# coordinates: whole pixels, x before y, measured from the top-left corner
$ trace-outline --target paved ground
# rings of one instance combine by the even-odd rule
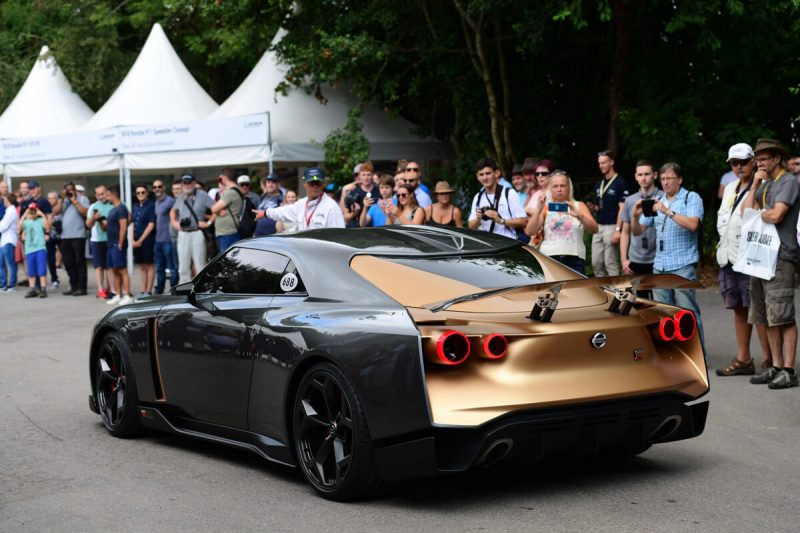
[[[774,391],[748,384],[745,378],[712,378],[711,409],[706,433],[699,439],[657,446],[621,468],[594,463],[541,465],[523,470],[500,469],[400,486],[383,498],[356,504],[337,504],[318,499],[294,470],[277,467],[245,453],[167,435],[121,440],[110,437],[87,405],[88,384],[87,353],[92,324],[109,309],[92,298],[63,297],[55,290],[47,300],[24,300],[21,294],[0,296],[0,523],[0,531],[234,531],[251,530],[298,531],[321,530],[372,531],[518,531],[548,530],[669,531],[797,531],[800,487],[797,459],[800,436],[800,389]],[[729,360],[734,348],[732,316],[719,307],[719,295],[711,289],[700,293],[712,367]]]

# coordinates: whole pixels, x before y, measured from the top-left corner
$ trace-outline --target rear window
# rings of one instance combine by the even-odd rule
[[[403,265],[486,289],[518,285],[527,285],[546,281],[542,268],[535,256],[524,248],[518,247],[499,253],[488,255],[446,257],[434,258],[406,258],[385,256],[380,259]]]

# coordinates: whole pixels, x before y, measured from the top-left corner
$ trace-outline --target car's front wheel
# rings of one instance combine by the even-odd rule
[[[129,437],[142,432],[136,412],[138,401],[135,378],[131,356],[123,338],[117,332],[111,332],[104,336],[95,359],[94,372],[95,399],[104,425],[111,434],[118,437]]]
[[[303,378],[297,390],[293,411],[293,440],[299,466],[307,480],[321,496],[332,500],[343,501],[361,498],[378,487],[378,478],[373,459],[373,449],[361,402],[351,382],[340,369],[330,363],[321,363],[310,368]]]

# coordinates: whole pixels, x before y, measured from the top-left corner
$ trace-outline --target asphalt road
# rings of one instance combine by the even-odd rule
[[[355,504],[338,504],[319,499],[295,470],[269,464],[256,456],[179,437],[158,434],[132,440],[112,439],[86,404],[89,391],[87,354],[92,326],[109,308],[92,298],[65,297],[55,290],[47,300],[24,300],[21,293],[0,295],[0,531],[281,531],[595,531],[797,531],[800,500],[798,449],[800,442],[800,389],[773,391],[748,384],[745,377],[719,378],[712,374],[711,407],[705,435],[693,440],[655,446],[638,458],[619,466],[589,461],[486,470],[459,476],[404,484],[379,498]],[[721,309],[719,293],[710,289],[699,293],[712,369],[730,360],[735,348],[731,312]]]

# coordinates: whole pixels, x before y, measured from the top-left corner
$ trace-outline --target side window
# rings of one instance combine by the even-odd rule
[[[284,271],[280,280],[280,285],[277,294],[295,295],[300,294],[304,294],[307,292],[299,272],[297,270],[293,261],[290,260]]]
[[[284,256],[270,252],[245,248],[233,247],[222,256],[218,258],[202,272],[195,287],[197,293],[254,294],[273,294],[282,292],[279,287],[282,275],[289,260]]]

